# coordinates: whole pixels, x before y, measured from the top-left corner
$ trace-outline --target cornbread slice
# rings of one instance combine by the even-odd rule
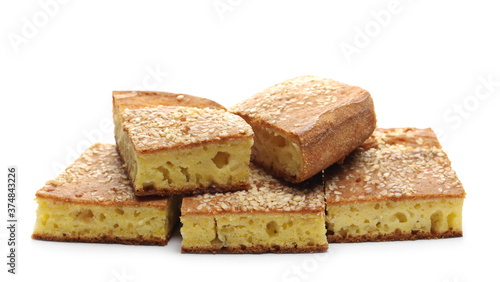
[[[325,206],[323,189],[319,175],[299,185],[292,185],[276,179],[251,164],[251,189],[244,191],[197,195],[183,198],[181,213],[182,252],[189,253],[262,253],[266,252],[285,253],[320,252],[327,250],[328,246],[325,234]]]
[[[120,153],[125,162],[128,173],[133,184],[136,195],[159,195],[188,194],[211,191],[216,192],[240,190],[248,188],[249,171],[248,167],[253,141],[253,133],[251,127],[240,117],[224,110],[209,108],[159,106],[155,108],[124,109],[116,120],[115,135]]]
[[[137,198],[134,194],[115,146],[106,144],[95,144],[85,151],[79,158],[54,180],[48,181],[46,185],[36,192],[36,199],[38,203],[37,218],[32,238],[42,240],[80,242],[113,243],[155,245],[166,245],[174,226],[178,222],[179,202],[177,198],[165,198],[151,197]]]
[[[335,165],[326,170],[325,177],[327,212],[326,218],[329,242],[352,242],[425,239],[453,237],[462,237],[462,206],[465,193],[462,185],[451,167],[451,163],[442,149],[433,131],[428,129],[402,128],[400,129],[377,129],[370,139],[348,157],[342,165]]]
[[[252,149],[252,160],[262,166],[274,175],[295,183],[301,182],[314,175],[343,158],[369,138],[375,128],[376,120],[373,103],[370,94],[365,90],[329,79],[312,76],[301,76],[275,85],[234,106],[230,110],[235,113],[242,116],[253,128],[255,135],[255,143]]]

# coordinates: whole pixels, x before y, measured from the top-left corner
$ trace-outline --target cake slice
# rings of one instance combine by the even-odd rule
[[[296,183],[303,181],[314,175],[343,158],[360,145],[370,136],[375,128],[376,120],[373,103],[370,94],[365,90],[329,79],[312,76],[302,76],[279,83],[234,106],[230,110],[235,113],[242,116],[252,127],[255,134],[255,143],[252,149],[252,160],[263,167],[275,176],[282,177],[288,181]]]
[[[249,171],[248,167],[253,141],[253,133],[251,127],[240,117],[224,110],[211,108],[203,108],[176,106],[159,106],[155,108],[124,109],[115,120],[115,136],[120,154],[124,160],[128,174],[132,182],[136,195],[160,195],[189,194],[212,191],[216,192],[240,190],[248,188]]]
[[[182,252],[189,253],[262,253],[266,252],[285,253],[320,252],[327,250],[328,246],[325,234],[325,210],[324,195],[320,175],[300,184],[292,185],[276,179],[251,164],[251,188],[246,191],[242,191],[212,194],[205,194],[183,198],[181,213]]]
[[[130,139],[124,131],[123,126],[123,112],[126,110],[134,110],[144,108],[155,108],[159,106],[179,106],[201,108],[210,108],[214,109],[225,110],[223,106],[211,100],[205,98],[184,94],[180,94],[167,92],[149,91],[112,91],[113,103],[113,116],[115,127],[114,131],[116,142],[123,151],[123,156],[128,162],[127,167],[132,174],[131,178],[136,179],[135,171],[131,169],[137,165],[134,158],[135,152],[126,152],[126,149],[134,150],[132,148],[128,148]],[[159,183],[158,178],[163,179],[163,174],[178,174],[171,177],[174,178],[187,178],[182,173],[179,168],[173,168],[161,167],[161,164],[166,164],[168,160],[161,161],[156,168],[160,167],[161,175],[158,174],[158,170],[154,170],[149,173],[151,178],[156,178]],[[156,189],[146,192],[141,188],[142,184],[136,184],[138,195],[155,194],[169,194],[161,191],[157,193]],[[128,156],[132,159],[126,159]],[[152,177],[151,174],[157,174]],[[155,179],[151,179],[150,183]],[[183,170],[186,171],[187,167]]]
[[[54,180],[48,181],[46,185],[36,192],[36,200],[38,204],[37,218],[32,238],[42,240],[61,241],[157,245],[166,245],[172,230],[178,221],[179,207],[179,200],[175,198],[167,198],[151,197],[137,198],[122,166],[123,164],[114,145],[102,144],[95,144],[85,151],[79,158]]]
[[[335,165],[326,170],[325,177],[327,212],[326,218],[328,242],[354,242],[425,239],[455,237],[462,237],[462,206],[465,195],[463,187],[452,168],[447,156],[443,151],[432,129],[400,128],[402,129],[377,129],[371,138],[348,157],[342,165]]]
[[[113,114],[115,126],[115,138],[133,183],[137,195],[149,195],[156,194],[163,195],[193,193],[207,191],[220,191],[244,189],[248,187],[248,177],[249,147],[253,135],[243,123],[228,113],[222,113],[226,109],[221,105],[209,99],[189,95],[165,92],[147,91],[113,91]],[[168,114],[162,114],[163,110],[147,109],[159,106],[205,108],[213,110],[178,109],[175,119]],[[133,135],[143,129],[154,135],[149,140],[150,144],[137,144],[145,140],[143,136]],[[189,121],[183,120],[187,114],[192,114],[198,112],[199,125],[193,125],[193,120]],[[236,125],[230,131],[226,131],[221,120],[228,116],[232,123],[225,123],[226,127]],[[158,123],[147,118],[151,114],[156,118],[165,119],[155,128]],[[209,132],[199,132],[204,129],[199,126],[205,122],[210,123],[204,125]],[[168,146],[160,146],[170,141],[174,141]],[[188,140],[182,141],[185,136],[193,136]],[[125,115],[127,128],[123,129]],[[203,116],[210,116],[207,120],[203,120]],[[198,134],[204,135],[202,138],[196,138]],[[174,126],[166,128],[167,123]],[[143,115],[146,119],[139,120]],[[132,116],[136,120],[129,120]],[[133,115],[138,113],[141,117]],[[154,132],[159,130],[163,132]]]

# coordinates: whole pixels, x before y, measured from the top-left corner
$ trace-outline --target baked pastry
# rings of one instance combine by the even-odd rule
[[[210,194],[205,194],[183,198],[181,210],[181,218],[182,252],[189,253],[262,253],[266,252],[285,253],[320,252],[327,250],[328,244],[326,239],[324,194],[320,175],[300,184],[293,185],[274,178],[262,170],[251,165],[251,189],[244,191]]]
[[[248,167],[253,141],[253,133],[251,127],[240,117],[224,110],[209,108],[159,106],[154,108],[125,109],[120,113],[120,117],[115,119],[115,135],[120,154],[124,160],[136,195],[158,195],[189,194],[212,191],[216,192],[240,190],[248,188],[249,171]]]
[[[105,144],[95,144],[85,151],[79,158],[54,180],[48,181],[46,185],[36,192],[36,201],[38,202],[37,219],[32,237],[36,239],[56,241],[110,243],[156,245],[166,245],[172,230],[178,221],[179,207],[179,200],[175,198],[167,198],[151,197],[137,198],[122,166],[123,164],[116,150],[115,145]]]
[[[465,193],[462,185],[450,165],[450,161],[442,149],[433,131],[429,129],[403,128],[399,129],[377,129],[371,138],[348,157],[342,165],[335,165],[326,170],[325,177],[327,212],[326,217],[328,242],[352,242],[423,239],[455,237],[462,236],[462,206]]]
[[[314,175],[343,158],[360,145],[371,135],[375,127],[376,119],[373,102],[369,93],[365,90],[329,79],[312,76],[301,76],[275,85],[234,106],[229,110],[241,116],[252,126],[255,136],[255,143],[252,149],[252,160],[263,167],[274,175],[294,183],[301,182]]]

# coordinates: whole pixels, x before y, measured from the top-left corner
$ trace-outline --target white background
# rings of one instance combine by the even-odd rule
[[[314,281],[322,279],[341,281],[499,281],[498,262],[500,225],[498,221],[499,175],[498,126],[500,90],[500,54],[498,5],[491,1],[332,1],[255,1],[233,0],[177,1],[3,1],[0,5],[1,166],[0,223],[0,281],[154,281],[180,279],[188,281]],[[180,237],[177,233],[167,247],[64,243],[35,241],[30,238],[35,217],[34,193],[48,180],[53,178],[83,150],[94,141],[113,142],[111,122],[111,91],[131,89],[163,90],[207,97],[229,106],[277,82],[303,74],[315,74],[360,86],[370,91],[375,102],[379,127],[431,127],[439,131],[439,137],[468,193],[463,212],[464,237],[457,239],[403,242],[332,244],[327,254],[277,255],[189,255],[180,253]],[[18,242],[17,276],[7,274],[7,232],[6,228],[7,168],[10,164],[17,166],[19,179],[17,192]]]

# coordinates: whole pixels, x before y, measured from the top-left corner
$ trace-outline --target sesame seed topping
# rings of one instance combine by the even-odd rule
[[[207,108],[179,107],[167,107],[161,106],[156,108],[126,109],[122,114],[122,128],[128,133],[136,150],[141,151],[153,151],[183,146],[227,138],[241,138],[242,136],[249,137],[253,136],[253,132],[250,126],[240,117],[223,110]]]
[[[298,132],[310,129],[317,121],[321,116],[338,108],[346,104],[360,101],[369,96],[369,93],[358,87],[352,86],[330,79],[312,76],[302,76],[296,78],[287,80],[270,87],[258,93],[249,99],[241,102],[230,109],[233,112],[251,119],[262,120],[273,125],[280,127],[287,128],[293,132]],[[304,120],[304,114],[307,114],[307,120]]]
[[[299,185],[294,185],[286,183],[273,177],[262,170],[251,165],[250,189],[242,191],[199,195],[195,196],[187,197],[183,200],[190,203],[190,206],[196,207],[197,212],[206,212],[215,211],[219,213],[232,212],[230,213],[247,212],[268,212],[272,211],[289,212],[310,211],[319,212],[324,210],[324,195],[321,183],[316,178]]]
[[[463,197],[464,193],[463,187],[455,173],[452,169],[450,161],[440,147],[432,146],[425,146],[429,140],[416,136],[408,137],[408,134],[400,129],[396,129],[385,133],[377,132],[362,146],[349,155],[342,165],[330,168],[327,172],[326,181],[326,193],[327,201],[331,202],[379,199],[383,197],[394,198],[417,197],[435,197],[447,193],[456,197]],[[346,187],[345,192],[339,193],[340,187]],[[432,144],[440,144],[435,140],[430,140]],[[420,144],[423,146],[417,147],[413,144]],[[412,138],[405,144],[407,138]]]
[[[103,204],[112,204],[116,203],[129,204],[148,204],[153,201],[144,201],[138,202],[135,196],[123,166],[121,159],[117,153],[115,145],[98,143],[89,148],[71,165],[55,179],[48,181],[44,187],[37,191],[37,196],[59,198],[63,200],[76,200],[90,203]],[[162,201],[164,206],[165,200],[157,201],[158,205]]]

